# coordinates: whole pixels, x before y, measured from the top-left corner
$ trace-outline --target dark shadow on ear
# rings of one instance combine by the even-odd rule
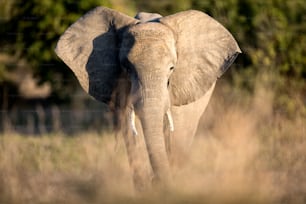
[[[117,90],[120,86],[122,89],[122,84],[127,83],[122,81],[127,79],[123,77],[120,63],[119,54],[127,54],[133,45],[134,45],[135,41],[131,35],[125,34],[126,26],[116,31],[114,27],[110,27],[109,31],[97,37],[93,41],[93,49],[90,55],[86,64],[86,69],[88,76],[89,85],[88,90],[89,94],[97,100],[108,104],[110,101],[114,92],[119,92],[122,90]],[[129,38],[128,40],[124,40],[129,43],[122,44],[123,38]]]
[[[88,88],[88,93],[96,99],[102,102],[107,103],[110,101],[111,95],[120,74],[120,66],[118,56],[119,51],[117,39],[117,35],[114,29],[112,27],[109,31],[97,37],[93,41],[93,49],[90,55],[86,64],[86,70],[88,74],[89,87]]]
[[[103,7],[97,7],[84,15],[67,29],[58,42],[55,51],[60,58],[66,63],[76,76],[84,90],[96,99],[107,104],[110,101],[113,90],[116,85],[120,73],[119,52],[119,46],[120,34],[124,28],[128,27],[137,23],[138,20],[116,11]]]

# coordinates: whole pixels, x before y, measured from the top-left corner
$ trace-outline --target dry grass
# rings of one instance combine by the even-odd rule
[[[128,165],[123,144],[118,152],[114,151],[115,141],[111,135],[84,134],[76,137],[68,137],[64,135],[48,135],[41,137],[28,137],[16,135],[1,135],[0,140],[0,203],[133,203],[299,203],[306,203],[306,133],[305,129],[306,119],[300,116],[290,120],[284,118],[272,112],[271,103],[273,96],[263,91],[259,91],[250,104],[244,105],[233,105],[215,96],[202,122],[190,154],[190,158],[186,167],[175,170],[175,180],[174,185],[167,188],[154,188],[148,192],[134,193]]]

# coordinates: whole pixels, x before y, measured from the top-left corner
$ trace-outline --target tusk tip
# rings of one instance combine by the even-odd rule
[[[138,136],[138,132],[137,131],[133,131],[133,135],[136,136]]]

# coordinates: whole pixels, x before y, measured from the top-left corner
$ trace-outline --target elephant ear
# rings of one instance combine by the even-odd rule
[[[171,96],[172,104],[178,106],[190,103],[202,97],[209,89],[212,85],[228,68],[233,62],[237,56],[241,51],[237,43],[233,37],[222,25],[212,18],[204,13],[199,11],[190,10],[182,12],[176,14],[161,18],[160,22],[172,29],[176,37],[177,61],[175,68],[170,80]]]
[[[116,85],[116,81],[120,73],[120,67],[118,59],[119,35],[120,31],[129,25],[137,23],[138,21],[128,16],[110,9],[102,7],[97,7],[83,16],[67,29],[58,42],[55,51],[58,56],[69,66],[76,76],[84,90],[96,99],[102,102],[108,103],[110,101],[113,90]]]

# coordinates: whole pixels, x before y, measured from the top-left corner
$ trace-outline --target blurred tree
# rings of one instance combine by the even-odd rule
[[[207,13],[215,18],[231,31],[241,47],[243,52],[239,57],[227,78],[233,85],[233,93],[245,91],[251,93],[258,84],[274,89],[275,97],[274,105],[276,109],[293,115],[299,111],[306,115],[306,37],[306,5],[303,0],[292,0],[288,1],[278,0],[217,0],[149,0],[145,1],[137,0],[83,0],[79,1],[67,0],[9,0],[0,2],[0,92],[2,109],[11,104],[5,99],[10,95],[18,95],[26,86],[36,90],[31,93],[42,91],[51,94],[55,102],[71,100],[72,95],[79,86],[72,73],[55,55],[53,50],[59,37],[71,23],[92,8],[100,5],[110,7],[133,16],[138,11],[156,12],[165,15],[188,9],[196,9]]]
[[[189,9],[191,6],[191,1],[189,0],[159,0],[149,1],[135,0],[136,6],[138,11],[143,11],[147,12],[158,13],[162,15],[167,15],[180,11]]]
[[[30,0],[26,1],[20,0],[10,0],[8,1],[0,1],[0,91],[0,103],[2,110],[2,121],[8,121],[8,112],[11,108],[16,109],[16,105],[21,101],[27,102],[21,98],[36,99],[49,97],[49,103],[57,103],[71,100],[74,94],[77,90],[78,84],[70,70],[55,56],[54,52],[55,44],[60,36],[72,23],[89,10],[100,5],[111,7],[111,2],[107,0],[87,0],[79,1],[67,0],[63,1],[59,0]],[[2,123],[3,127],[7,125]],[[32,105],[36,105],[31,101]]]
[[[90,9],[99,5],[111,6],[109,0],[95,0],[79,1],[67,0],[63,1],[59,0],[32,0],[28,1],[16,0],[1,2],[7,10],[4,17],[1,21],[1,33],[2,37],[0,43],[3,50],[11,56],[14,56],[15,60],[24,59],[27,63],[27,71],[32,71],[35,77],[39,76],[40,81],[48,81],[52,83],[53,96],[56,98],[66,98],[73,87],[71,83],[73,76],[63,63],[57,60],[54,53],[55,44],[59,37],[67,28],[71,24],[78,18]],[[62,87],[66,87],[64,90]]]
[[[131,16],[135,16],[136,12],[135,6],[135,2],[131,0],[110,0],[111,4],[111,8],[118,11],[126,14]]]

